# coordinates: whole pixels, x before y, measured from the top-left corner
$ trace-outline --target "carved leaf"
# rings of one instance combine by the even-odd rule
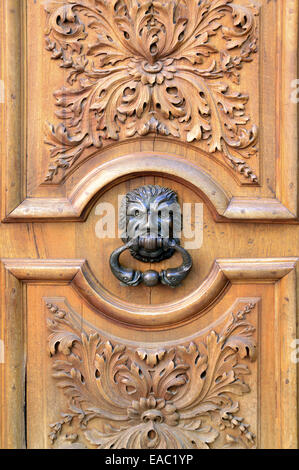
[[[226,345],[231,348],[238,352],[241,358],[244,358],[248,356],[251,360],[255,360],[256,356],[256,346],[254,342],[253,343],[252,338],[244,338],[244,336],[233,336],[227,341]]]
[[[56,352],[56,347],[58,344],[58,351],[64,353],[62,354],[68,355],[72,352],[71,351],[74,341],[80,341],[80,340],[77,335],[67,332],[63,331],[59,331],[61,332],[53,333],[49,338],[49,350],[51,355],[54,355]]]
[[[195,448],[200,449],[209,448],[209,444],[214,442],[219,435],[219,432],[211,427],[201,427],[201,420],[194,420],[192,423],[181,426],[175,431],[176,433],[177,440],[184,442],[184,447],[181,447],[186,449]]]

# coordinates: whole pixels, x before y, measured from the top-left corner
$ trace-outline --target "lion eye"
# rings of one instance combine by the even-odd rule
[[[139,210],[135,210],[135,216],[139,216],[140,213]]]

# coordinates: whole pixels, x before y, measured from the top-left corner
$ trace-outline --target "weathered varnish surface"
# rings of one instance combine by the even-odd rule
[[[84,0],[53,2],[6,0],[1,3],[1,78],[4,84],[1,127],[1,209],[0,240],[1,276],[1,313],[0,338],[4,343],[4,364],[0,360],[1,392],[1,448],[95,448],[100,447],[157,448],[298,448],[298,375],[294,355],[298,312],[297,305],[299,248],[297,170],[298,151],[296,98],[298,1],[256,2],[217,0],[169,2],[129,1]],[[109,254],[121,244],[119,237],[98,239],[94,230],[99,219],[98,203],[111,203],[117,208],[119,195],[145,184],[157,184],[174,189],[183,203],[203,203],[203,244],[192,251],[193,269],[180,287],[121,286],[109,270]],[[145,267],[126,252],[121,261],[139,270]],[[179,256],[159,263],[159,270],[178,265]]]

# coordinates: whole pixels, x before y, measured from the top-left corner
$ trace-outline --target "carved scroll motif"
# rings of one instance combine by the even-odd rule
[[[67,79],[68,85],[54,92],[57,109],[56,114],[61,123],[56,126],[48,123],[46,143],[50,146],[50,163],[46,180],[50,182],[60,169],[67,169],[72,166],[85,150],[90,147],[100,148],[106,143],[154,133],[192,142],[200,141],[210,153],[220,152],[228,165],[240,173],[251,183],[257,183],[257,176],[245,161],[257,152],[256,145],[258,130],[256,125],[248,125],[249,117],[244,114],[248,96],[236,90],[243,64],[250,61],[257,48],[257,9],[253,6],[238,5],[229,0],[133,0],[47,0],[45,8],[47,15],[46,46],[53,59],[59,61],[61,67],[69,71]]]
[[[70,446],[97,448],[216,448],[221,447],[250,448],[255,447],[255,437],[242,417],[238,415],[240,405],[235,398],[251,391],[243,376],[250,373],[245,361],[254,361],[256,356],[256,344],[253,336],[254,328],[246,318],[256,306],[250,302],[235,313],[229,312],[219,332],[211,330],[190,344],[153,350],[135,349],[123,344],[112,343],[101,337],[100,333],[84,321],[72,310],[64,310],[53,304],[46,304],[51,316],[48,320],[50,335],[48,339],[50,357],[58,356],[53,365],[53,376],[68,398],[68,409],[61,415],[62,419],[51,425],[50,440],[54,443],[64,439],[68,441]]]

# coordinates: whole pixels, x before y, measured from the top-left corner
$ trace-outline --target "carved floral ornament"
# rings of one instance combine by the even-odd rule
[[[45,142],[50,145],[51,162],[46,180],[50,182],[60,169],[71,167],[84,151],[91,146],[98,148],[110,141],[154,133],[181,139],[190,142],[200,141],[210,153],[221,152],[227,163],[246,178],[249,183],[257,183],[257,177],[245,160],[256,154],[257,126],[248,124],[249,117],[244,114],[248,96],[236,91],[239,80],[239,72],[245,62],[252,60],[252,55],[257,49],[257,9],[254,5],[247,6],[235,4],[229,0],[47,0],[44,5],[47,14],[46,47],[52,58],[61,62],[60,67],[69,70],[67,81],[69,86],[62,88],[54,93],[57,109],[56,114],[61,122],[56,126],[48,124],[48,136]]]
[[[112,343],[100,337],[100,333],[71,310],[64,310],[48,302],[47,307],[52,316],[48,320],[50,357],[58,356],[53,365],[53,376],[68,398],[68,409],[63,413],[60,421],[51,424],[50,440],[60,446],[99,448],[208,448],[212,447],[241,448],[255,447],[255,437],[242,417],[238,415],[240,406],[234,397],[249,393],[250,389],[243,377],[250,373],[245,361],[254,361],[256,356],[256,344],[253,336],[254,328],[246,319],[255,307],[255,303],[249,303],[236,312],[230,312],[225,318],[224,327],[218,332],[211,330],[190,344],[149,350],[132,348],[122,344]]]

